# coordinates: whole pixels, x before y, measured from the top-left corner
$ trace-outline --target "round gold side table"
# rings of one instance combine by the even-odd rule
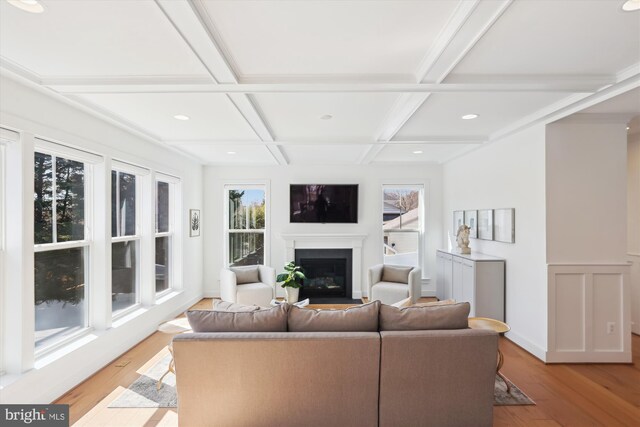
[[[511,330],[510,329],[509,325],[501,321],[493,319],[481,317],[470,317],[468,321],[470,329],[477,329],[492,330],[501,335]],[[499,347],[498,346],[496,374],[502,379],[506,386],[507,393],[510,393],[510,387],[509,383],[500,371],[501,368],[504,362],[504,357]]]

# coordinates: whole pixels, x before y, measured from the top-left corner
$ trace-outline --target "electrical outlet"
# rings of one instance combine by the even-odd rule
[[[607,334],[613,334],[615,331],[615,322],[608,322],[607,325]]]

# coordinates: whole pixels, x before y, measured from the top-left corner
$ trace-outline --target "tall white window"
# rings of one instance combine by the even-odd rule
[[[226,210],[227,218],[225,225],[226,265],[231,266],[236,266],[265,264],[265,233],[267,221],[266,198],[266,189],[264,185],[256,186],[237,186],[231,185],[225,187]]]
[[[138,304],[140,300],[139,288],[140,284],[140,231],[139,222],[140,208],[139,204],[140,196],[140,181],[134,173],[114,168],[111,174],[111,195],[112,217],[111,227],[112,241],[112,281],[111,285],[112,305],[112,313],[115,318]]]
[[[383,251],[385,264],[413,266],[420,267],[421,263],[422,219],[423,185],[384,185],[382,190],[383,194],[383,210],[382,214],[383,234]]]
[[[156,224],[155,247],[155,271],[156,293],[162,293],[170,289],[171,285],[172,269],[173,262],[172,258],[173,222],[173,203],[174,197],[173,190],[174,184],[159,178],[156,182]]]
[[[89,206],[87,194],[88,168],[83,162],[57,156],[52,153],[36,151],[34,158],[34,184],[35,302],[35,347],[37,351],[70,338],[88,327],[89,255],[90,240],[87,230],[87,207]]]

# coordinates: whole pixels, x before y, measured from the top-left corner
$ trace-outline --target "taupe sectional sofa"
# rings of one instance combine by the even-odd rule
[[[195,331],[223,330],[221,331],[177,335],[173,342],[177,376],[179,424],[185,426],[486,426],[492,425],[493,397],[498,336],[491,331],[473,330],[464,327],[469,308],[467,303],[440,307],[414,307],[399,309],[376,302],[346,310],[321,311],[284,307],[269,310],[274,318],[265,319],[265,310],[249,312],[194,312],[188,314]],[[272,332],[229,332],[235,328],[246,330],[253,321],[270,325]],[[287,332],[311,327],[314,332]],[[360,330],[372,328],[372,315],[376,315],[375,330]],[[350,325],[358,331],[344,331],[345,325]],[[430,331],[429,323],[438,327]]]

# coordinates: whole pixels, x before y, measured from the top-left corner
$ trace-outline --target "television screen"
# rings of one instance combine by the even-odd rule
[[[294,184],[290,186],[290,222],[295,223],[358,223],[358,185],[314,185]]]

